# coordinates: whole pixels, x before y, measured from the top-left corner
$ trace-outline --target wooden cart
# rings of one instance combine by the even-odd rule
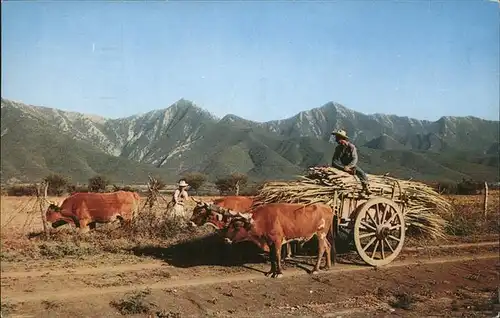
[[[335,194],[333,200],[334,213],[337,217],[337,230],[342,230],[349,233],[350,240],[354,241],[356,251],[367,264],[374,266],[380,266],[385,265],[393,261],[402,250],[405,238],[406,225],[404,218],[404,211],[406,206],[404,198],[400,197],[395,200],[394,191],[391,198],[373,195],[367,197],[363,197],[356,194]]]

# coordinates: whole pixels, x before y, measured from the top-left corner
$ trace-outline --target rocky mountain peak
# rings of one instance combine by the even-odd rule
[[[297,173],[306,166],[326,163],[331,155],[327,152],[333,148],[327,143],[334,129],[345,129],[358,147],[364,147],[363,152],[371,162],[380,151],[424,151],[436,153],[457,149],[483,154],[495,154],[498,148],[498,139],[499,122],[487,121],[472,117],[444,117],[435,122],[382,114],[367,115],[352,110],[338,103],[329,102],[319,107],[300,112],[290,118],[259,123],[229,114],[220,119],[186,99],[181,98],[169,107],[118,119],[110,119],[44,107],[33,106],[2,99],[2,146],[15,152],[19,145],[29,144],[30,136],[28,132],[23,142],[17,139],[24,134],[17,129],[19,122],[26,121],[26,125],[36,125],[42,136],[44,130],[58,133],[76,142],[85,142],[77,147],[83,149],[91,144],[93,153],[97,150],[112,157],[156,166],[174,173],[191,169],[209,173],[216,171],[237,171],[268,175],[279,170],[288,173]],[[13,171],[20,171],[16,159],[8,159]],[[42,159],[33,159],[35,167],[48,164]],[[50,141],[56,138],[51,135],[43,138]],[[32,158],[44,158],[44,154],[38,154]],[[64,162],[63,157],[52,162]],[[18,156],[26,157],[24,152]]]

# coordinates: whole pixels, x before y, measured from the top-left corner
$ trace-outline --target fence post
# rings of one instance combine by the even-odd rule
[[[486,181],[484,184],[485,188],[484,189],[484,215],[485,219],[487,218],[488,202],[488,185]]]
[[[49,230],[47,226],[46,215],[45,216],[44,205],[45,201],[47,197],[48,188],[49,184],[48,181],[45,181],[40,184],[37,188],[37,193],[39,205],[41,216],[41,220],[42,220],[45,239],[49,239]],[[42,199],[42,188],[44,185],[44,189],[43,193],[44,197]]]

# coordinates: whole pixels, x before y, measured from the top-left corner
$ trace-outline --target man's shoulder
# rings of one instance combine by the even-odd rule
[[[356,147],[352,142],[348,142],[348,146],[347,144],[348,148],[350,148],[351,150],[355,150],[356,148]]]

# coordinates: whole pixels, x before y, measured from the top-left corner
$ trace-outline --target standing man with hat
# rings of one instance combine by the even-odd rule
[[[340,130],[332,132],[338,145],[335,149],[334,154],[332,158],[332,167],[345,171],[353,175],[358,176],[361,181],[363,189],[367,194],[371,193],[368,183],[368,179],[365,173],[362,169],[357,166],[358,160],[357,150],[355,145],[349,141],[349,139],[345,130]]]
[[[184,217],[188,217],[186,215],[186,211],[184,205],[185,201],[189,200],[188,199],[188,194],[186,190],[188,186],[188,185],[185,180],[180,180],[179,184],[178,185],[178,189],[176,189],[173,195],[172,201],[170,201],[174,203],[174,205],[172,208],[171,213],[176,216]]]

